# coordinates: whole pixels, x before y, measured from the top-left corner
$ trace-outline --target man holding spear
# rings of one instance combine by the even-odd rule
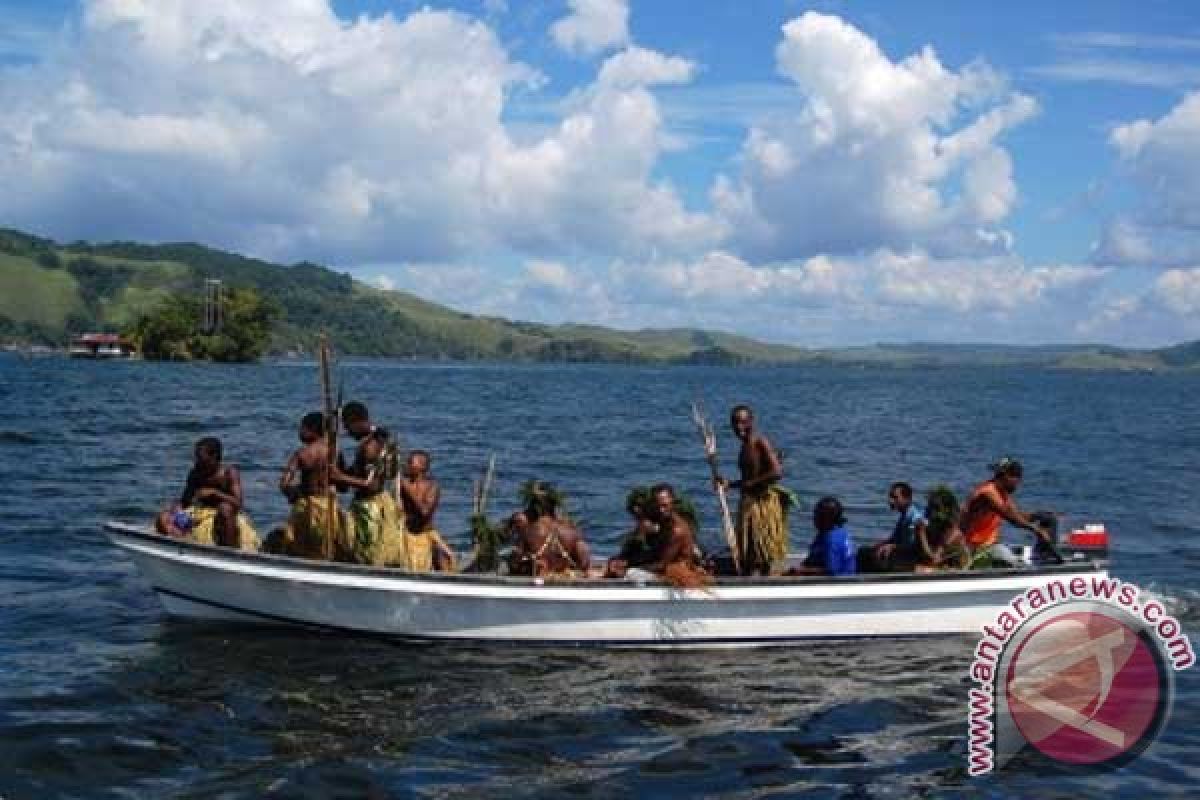
[[[748,405],[738,405],[731,411],[731,427],[742,444],[738,460],[741,478],[731,482],[717,474],[713,479],[719,489],[732,488],[741,492],[737,518],[737,549],[741,557],[741,575],[781,574],[785,568],[789,541],[785,511],[778,492],[771,490],[782,478],[782,465],[779,456],[766,438],[755,429],[753,412]]]

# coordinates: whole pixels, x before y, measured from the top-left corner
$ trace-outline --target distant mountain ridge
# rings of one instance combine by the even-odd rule
[[[0,229],[0,340],[60,344],[74,331],[126,329],[173,291],[199,291],[207,278],[218,278],[230,287],[251,287],[278,303],[284,312],[272,335],[271,352],[312,351],[319,330],[327,330],[340,351],[352,355],[430,359],[665,364],[873,364],[915,367],[967,365],[1012,365],[1073,368],[1156,370],[1200,368],[1200,341],[1152,350],[1133,350],[1097,345],[1027,347],[920,343],[818,350],[767,343],[728,333],[688,329],[619,330],[590,325],[550,325],[469,314],[433,303],[406,292],[379,289],[322,266],[307,262],[284,266],[191,243],[151,244],[128,242],[62,244],[15,230]]]

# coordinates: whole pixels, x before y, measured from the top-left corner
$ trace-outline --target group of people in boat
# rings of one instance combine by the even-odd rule
[[[952,490],[942,485],[930,490],[921,509],[908,482],[891,484],[888,505],[899,516],[888,539],[856,549],[841,502],[834,496],[821,497],[812,510],[814,535],[804,562],[788,566],[789,517],[800,501],[782,485],[783,467],[779,453],[756,427],[752,408],[740,404],[731,411],[730,424],[740,443],[738,480],[727,480],[714,469],[714,488],[739,492],[730,559],[707,558],[697,544],[697,516],[690,502],[667,483],[631,490],[625,503],[633,525],[614,557],[595,567],[584,534],[565,512],[563,495],[551,484],[531,481],[522,490],[522,507],[508,517],[505,527],[513,546],[507,563],[509,574],[539,577],[602,577],[640,581],[662,579],[679,586],[704,586],[714,574],[771,575],[851,575],[860,572],[925,571],[1019,565],[1021,561],[999,538],[1005,522],[1034,533],[1043,552],[1054,553],[1053,535],[1046,517],[1020,511],[1013,497],[1024,476],[1020,462],[1006,457],[992,466],[992,477],[976,486],[961,506]],[[410,451],[401,467],[397,443],[388,430],[372,423],[366,406],[355,401],[342,407],[339,420],[356,445],[349,464],[329,439],[326,414],[305,414],[298,427],[300,445],[284,466],[279,485],[291,507],[288,519],[261,543],[243,508],[242,487],[237,467],[223,463],[221,441],[210,436],[199,440],[180,501],[156,517],[158,532],[204,543],[292,556],[400,568],[418,572],[458,570],[458,559],[435,525],[441,489],[430,473],[431,455],[423,450]],[[338,491],[352,494],[348,509],[339,508]]]

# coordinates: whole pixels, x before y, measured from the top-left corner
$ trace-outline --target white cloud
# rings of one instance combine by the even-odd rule
[[[554,40],[561,48],[569,53],[581,55],[594,55],[610,48],[623,46],[629,42],[628,20],[629,10],[627,0],[567,0],[572,13],[555,22],[550,29]]]
[[[946,70],[930,47],[897,63],[890,60],[872,39],[838,18],[810,12],[787,23],[776,54],[779,71],[797,86],[793,104],[750,131],[743,148],[741,176],[717,180],[712,193],[713,201],[734,231],[737,250],[758,259],[796,258],[823,252],[857,252],[884,247],[901,250],[918,247],[949,255],[994,252],[1007,239],[994,227],[1010,213],[1017,196],[1010,159],[995,139],[1037,112],[1033,99],[1008,90],[995,71],[976,63],[957,71]]]
[[[767,265],[754,264],[724,250],[712,250],[690,259],[673,258],[629,259],[572,267],[553,261],[530,261],[519,274],[499,282],[476,280],[473,268],[407,267],[398,282],[420,293],[474,312],[553,323],[572,321],[632,328],[683,326],[737,331],[775,341],[836,345],[929,338],[963,341],[1046,341],[1086,335],[1075,324],[1095,317],[1094,306],[1107,269],[1073,265],[1030,266],[1009,255],[976,261],[937,259],[922,251],[899,253],[886,250],[858,257],[815,256],[807,259]]]
[[[695,73],[695,64],[683,58],[666,56],[655,51],[636,46],[632,46],[608,58],[600,70],[598,83],[605,86],[621,88],[622,87],[649,86],[657,84],[685,84],[691,81]]]
[[[1154,297],[1163,307],[1180,316],[1190,317],[1195,321],[1200,321],[1200,268],[1168,270],[1161,274],[1155,282],[1153,290]]]
[[[8,74],[0,87],[0,182],[23,190],[0,194],[0,214],[6,222],[69,238],[197,239],[269,257],[331,260],[337,263],[449,260],[498,249],[544,253],[637,252],[710,240],[716,229],[707,216],[686,210],[673,186],[653,174],[660,153],[670,145],[651,85],[687,83],[696,69],[691,62],[633,46],[599,64],[595,84],[578,91],[566,115],[534,138],[518,142],[503,119],[510,96],[517,88],[537,88],[544,79],[536,70],[512,60],[490,27],[463,14],[425,9],[400,19],[388,14],[339,20],[325,0],[284,0],[265,6],[228,0],[210,2],[89,0],[73,40],[39,68]],[[576,9],[587,18],[600,7],[582,3]]]
[[[1200,261],[1200,90],[1188,94],[1169,112],[1157,120],[1139,119],[1117,127],[1110,133],[1110,143],[1119,155],[1122,169],[1137,191],[1137,205],[1129,211],[1118,215],[1108,224],[1093,252],[1094,261],[1119,265],[1185,265]]]

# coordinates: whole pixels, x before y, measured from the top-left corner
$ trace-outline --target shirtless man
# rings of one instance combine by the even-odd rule
[[[1032,516],[1020,512],[1013,497],[1023,478],[1023,467],[1017,460],[1005,457],[992,466],[993,477],[975,487],[964,504],[960,523],[960,527],[975,559],[982,561],[990,560],[990,564],[998,566],[1016,566],[1020,561],[1009,548],[999,541],[1003,521],[1033,533],[1046,549],[1054,552],[1054,544],[1050,532],[1037,523]]]
[[[435,528],[434,519],[440,500],[440,486],[429,475],[431,456],[424,450],[414,450],[408,457],[405,474],[397,480],[396,493],[405,517],[405,563],[392,565],[401,566],[414,571],[453,571],[456,563],[454,554]]]
[[[170,509],[159,514],[156,520],[156,528],[160,533],[228,547],[257,549],[257,538],[249,522],[242,513],[243,497],[239,471],[235,465],[222,465],[222,444],[216,437],[204,437],[194,445],[194,465],[188,474],[180,502]]]
[[[721,485],[739,490],[741,495],[738,509],[736,531],[742,574],[780,574],[785,567],[789,540],[784,509],[778,494],[770,489],[782,478],[782,466],[779,456],[766,438],[756,430],[753,413],[749,406],[739,404],[731,411],[731,427],[742,444],[738,460],[741,479],[730,482],[719,476],[716,480]]]
[[[263,551],[308,558],[325,558],[332,554],[341,530],[341,520],[335,497],[331,491],[329,463],[329,450],[325,427],[325,416],[320,412],[312,412],[302,417],[298,432],[301,445],[290,457],[281,475],[279,488],[292,506],[286,526],[271,533],[263,547]]]
[[[510,573],[537,576],[586,577],[590,568],[590,550],[578,528],[568,520],[558,518],[561,500],[553,487],[535,484],[524,513],[529,522],[528,527],[520,531],[514,548]]]
[[[690,568],[694,566],[696,549],[695,534],[690,523],[675,507],[676,497],[673,487],[666,483],[657,485],[652,489],[653,507],[653,516],[659,527],[662,543],[655,561],[645,566],[646,570],[660,575],[666,573],[672,566],[681,565]]]
[[[320,411],[304,415],[299,425],[298,436],[302,445],[290,457],[281,475],[280,490],[291,504],[303,497],[326,494],[329,488],[328,471],[329,456],[324,426],[324,416]],[[299,473],[299,485],[293,482]]]

